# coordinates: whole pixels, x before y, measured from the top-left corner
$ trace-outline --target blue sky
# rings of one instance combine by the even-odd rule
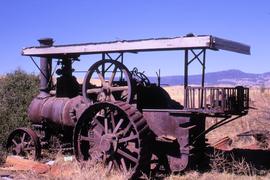
[[[0,74],[9,72],[19,67],[29,72],[37,72],[37,70],[29,58],[20,56],[21,48],[29,46],[38,45],[36,40],[43,37],[50,37],[54,38],[56,44],[61,44],[118,40],[127,39],[136,39],[156,37],[167,37],[182,36],[191,32],[195,34],[202,35],[210,34],[216,36],[241,42],[251,45],[251,56],[222,51],[218,52],[208,52],[207,57],[207,72],[211,72],[230,69],[239,69],[246,72],[259,73],[270,71],[269,53],[270,49],[270,1],[266,0],[257,1],[237,0],[196,0],[162,0],[90,0],[92,1],[80,0],[75,1],[67,0],[50,0],[42,1],[34,0],[20,1],[10,0],[0,2],[1,39],[0,44],[1,59]],[[172,52],[132,54],[126,55],[126,65],[131,69],[136,66],[142,71],[146,71],[147,75],[155,75],[155,73],[160,67],[162,75],[170,75],[183,74],[183,55],[181,51]],[[81,59],[83,61],[74,65],[77,70],[87,70],[90,65],[101,58],[96,56],[89,56]],[[194,63],[191,67],[190,74],[196,74],[200,73],[199,64]]]

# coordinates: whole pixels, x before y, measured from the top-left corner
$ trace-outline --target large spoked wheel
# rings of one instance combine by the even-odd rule
[[[147,170],[149,154],[146,141],[147,136],[146,135],[149,130],[149,128],[141,113],[127,103],[117,101],[113,103],[103,102],[105,103],[97,103],[89,107],[83,114],[76,125],[74,133],[74,146],[76,158],[80,161],[85,160],[93,160],[99,162],[103,162],[106,166],[107,172],[109,172],[113,169],[119,170],[122,172],[131,172],[131,177],[134,177]]]
[[[131,74],[127,68],[121,63],[115,60],[101,60],[92,65],[89,69],[84,79],[82,90],[82,93],[85,98],[89,99],[94,102],[115,101],[122,101],[130,103],[134,95],[132,82],[131,78],[132,78]]]
[[[40,142],[38,137],[34,131],[28,128],[19,128],[15,130],[9,135],[7,142],[7,150],[9,154],[21,156],[28,159],[37,160],[40,158],[41,152],[41,147]]]

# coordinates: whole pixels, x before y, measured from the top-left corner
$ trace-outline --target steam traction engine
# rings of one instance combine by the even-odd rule
[[[141,172],[158,171],[173,172],[187,169],[204,167],[208,163],[205,151],[207,146],[205,134],[222,125],[247,114],[249,94],[248,89],[243,87],[229,88],[204,87],[205,61],[206,50],[217,50],[221,49],[250,55],[250,48],[246,45],[212,36],[199,36],[189,35],[184,37],[123,41],[66,45],[53,45],[53,39],[41,39],[39,47],[31,47],[23,49],[22,54],[31,58],[40,70],[40,93],[30,104],[28,114],[34,128],[19,128],[13,131],[8,138],[7,147],[10,153],[30,158],[39,159],[42,155],[41,150],[57,147],[63,150],[74,150],[76,158],[80,161],[92,160],[104,163],[109,171],[113,168],[125,171],[132,170],[132,177],[138,176]],[[130,72],[123,63],[124,53],[133,53],[149,51],[163,51],[166,50],[184,50],[184,104],[182,105],[170,98],[169,94],[158,84],[151,83],[147,77],[135,68]],[[86,73],[83,83],[79,84],[73,74],[72,64],[82,55],[101,54],[102,59],[91,66]],[[189,87],[188,82],[188,67],[194,60],[198,60],[202,66],[202,80],[201,87]],[[208,129],[205,128],[205,121],[208,116],[221,118],[222,119]],[[58,70],[52,70],[52,59],[57,59]],[[34,57],[40,57],[40,67],[35,62]],[[58,76],[55,84],[53,76],[55,72]],[[56,138],[59,143],[55,143]]]

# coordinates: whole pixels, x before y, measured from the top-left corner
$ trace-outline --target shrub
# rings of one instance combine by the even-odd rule
[[[13,130],[18,127],[28,126],[30,124],[28,120],[27,114],[27,110],[30,103],[33,98],[38,92],[38,77],[32,74],[28,74],[20,69],[18,69],[13,72],[6,74],[4,77],[0,78],[0,140],[1,144],[0,145],[2,150],[5,144],[9,133]]]

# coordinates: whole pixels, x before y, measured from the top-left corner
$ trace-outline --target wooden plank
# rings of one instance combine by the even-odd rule
[[[109,53],[132,52],[155,51],[175,50],[188,49],[196,49],[200,48],[221,49],[237,52],[239,53],[250,54],[250,47],[246,45],[240,43],[227,40],[207,35],[207,36],[181,37],[169,38],[149,39],[122,41],[105,42],[97,43],[74,44],[68,45],[60,45],[48,47],[30,47],[22,49],[22,55],[27,56],[39,56],[37,57],[46,56],[54,57],[65,56],[78,56],[84,54],[92,54]]]
[[[212,37],[212,48],[220,49],[234,52],[250,55],[250,46],[240,43],[229,40],[224,39],[216,37]]]

